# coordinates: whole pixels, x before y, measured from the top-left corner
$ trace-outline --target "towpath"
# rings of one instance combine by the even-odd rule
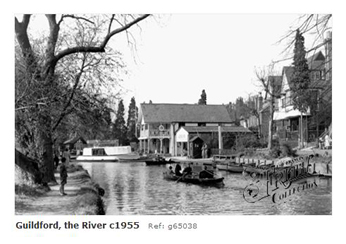
[[[65,192],[67,195],[61,197],[59,190],[61,184],[50,184],[49,186],[51,190],[40,194],[35,194],[31,196],[22,194],[17,194],[15,204],[15,214],[18,215],[72,215],[79,214],[80,209],[77,205],[76,202],[80,201],[79,197],[83,194],[82,187],[90,187],[92,183],[90,179],[84,170],[80,170],[72,172],[68,172],[68,176],[67,183],[65,186]],[[60,183],[60,177],[58,172],[56,172],[55,175],[57,182]]]

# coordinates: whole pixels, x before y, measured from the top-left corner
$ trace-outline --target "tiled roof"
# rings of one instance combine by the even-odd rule
[[[180,122],[191,123],[231,123],[232,121],[225,105],[208,105],[186,104],[141,104],[142,115],[146,123],[153,123],[157,122],[162,123]]]
[[[205,132],[218,132],[218,126],[185,126],[181,128],[184,128],[187,132],[191,133],[196,132],[200,133]],[[237,133],[235,132],[244,133],[251,133],[251,131],[247,128],[240,126],[224,126],[221,128],[222,132],[230,132]]]

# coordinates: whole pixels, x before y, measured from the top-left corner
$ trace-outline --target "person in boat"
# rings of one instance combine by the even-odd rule
[[[192,171],[191,164],[187,164],[189,165],[185,168],[184,168],[183,172],[182,172],[184,176],[191,175],[192,173]]]
[[[206,167],[205,165],[204,170],[202,170],[199,174],[199,178],[203,179],[208,178],[212,178],[214,177],[213,172],[207,170],[207,165]]]
[[[175,172],[174,170],[175,175],[180,176],[182,176],[181,169],[181,167],[179,163],[178,162],[175,168]]]
[[[64,191],[64,186],[67,182],[67,178],[68,176],[66,167],[65,162],[66,164],[66,159],[64,158],[62,158],[60,168],[60,181],[61,179],[60,188],[59,190],[61,195],[66,195],[66,193]]]
[[[169,165],[168,174],[173,175],[175,174],[171,165],[170,167]]]

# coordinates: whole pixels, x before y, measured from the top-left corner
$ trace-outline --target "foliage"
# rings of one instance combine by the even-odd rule
[[[201,97],[198,102],[199,105],[206,105],[207,103],[207,96],[205,91],[203,88],[202,92]]]
[[[30,156],[40,161],[44,167],[46,180],[54,180],[53,151],[52,146],[78,124],[86,125],[94,131],[108,130],[107,124],[110,120],[109,111],[106,104],[111,104],[110,97],[116,98],[117,94],[113,94],[117,89],[119,74],[124,68],[119,53],[112,51],[107,45],[112,37],[123,32],[128,34],[128,29],[148,17],[150,15],[80,15],[62,14],[58,19],[56,14],[46,14],[46,19],[49,24],[48,33],[41,34],[37,37],[29,36],[31,14],[24,14],[21,22],[15,16],[16,52],[15,83],[16,95],[15,105],[16,131],[16,145],[20,146]],[[134,36],[130,34],[128,38],[128,43],[134,43]],[[104,122],[98,125],[101,117]],[[80,130],[88,131],[86,127]],[[96,129],[94,125],[102,127]],[[112,94],[107,94],[108,90]],[[93,125],[93,129],[88,126]]]
[[[250,148],[263,148],[266,146],[266,142],[265,142],[261,139],[257,138],[256,136],[251,134],[252,135],[248,135],[240,136],[236,139],[236,149],[237,151],[241,151]]]
[[[297,109],[302,112],[307,112],[308,108],[312,105],[312,97],[310,89],[309,91],[310,79],[310,73],[309,68],[306,57],[306,53],[304,45],[304,38],[298,29],[296,32],[296,37],[295,42],[293,62],[294,71],[293,73],[291,82],[292,98],[294,109]]]
[[[125,124],[124,114],[125,112],[123,101],[124,100],[120,100],[118,106],[117,112],[116,113],[116,117],[113,128],[113,134],[115,138],[119,140],[119,144],[121,145],[125,145],[128,144],[127,133],[127,128]]]
[[[294,150],[293,151],[291,147],[289,144],[283,143],[280,145],[279,141],[276,139],[274,139],[273,142],[273,146],[271,150],[269,151],[269,155],[271,158],[288,157],[292,157],[296,156],[296,154]]]
[[[128,113],[127,126],[128,130],[127,133],[127,137],[130,142],[137,142],[138,140],[136,136],[136,125],[138,114],[138,109],[136,106],[136,102],[134,97],[132,97],[131,100],[129,107]]]
[[[285,157],[288,156],[296,156],[295,153],[295,152],[291,147],[289,144],[283,143],[282,143],[280,147],[281,155]]]

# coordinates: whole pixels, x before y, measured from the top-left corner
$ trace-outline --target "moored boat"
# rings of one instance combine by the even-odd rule
[[[138,153],[132,151],[130,146],[107,146],[103,147],[92,147],[84,148],[83,151],[83,155],[79,156],[75,159],[79,161],[96,162],[100,161],[104,162],[108,162],[127,161],[139,160],[141,157]]]
[[[108,151],[107,152],[106,147],[96,147],[94,148],[84,148],[83,151],[83,155],[78,156],[76,159],[77,161],[90,162],[118,162],[119,160],[119,158],[118,157],[114,155],[110,155]]]
[[[146,160],[145,161],[146,165],[150,166],[153,165],[163,165],[168,164],[173,162],[169,159],[164,158],[164,157],[159,156],[154,158]]]
[[[253,173],[257,174],[262,175],[266,174],[269,170],[275,167],[274,165],[267,165],[255,166],[251,164],[248,164],[243,166],[243,173],[253,174]]]
[[[242,173],[244,169],[244,167],[254,166],[256,164],[251,164],[237,163],[229,161],[225,161],[227,162],[217,164],[216,167],[220,170],[227,171],[233,173]]]

